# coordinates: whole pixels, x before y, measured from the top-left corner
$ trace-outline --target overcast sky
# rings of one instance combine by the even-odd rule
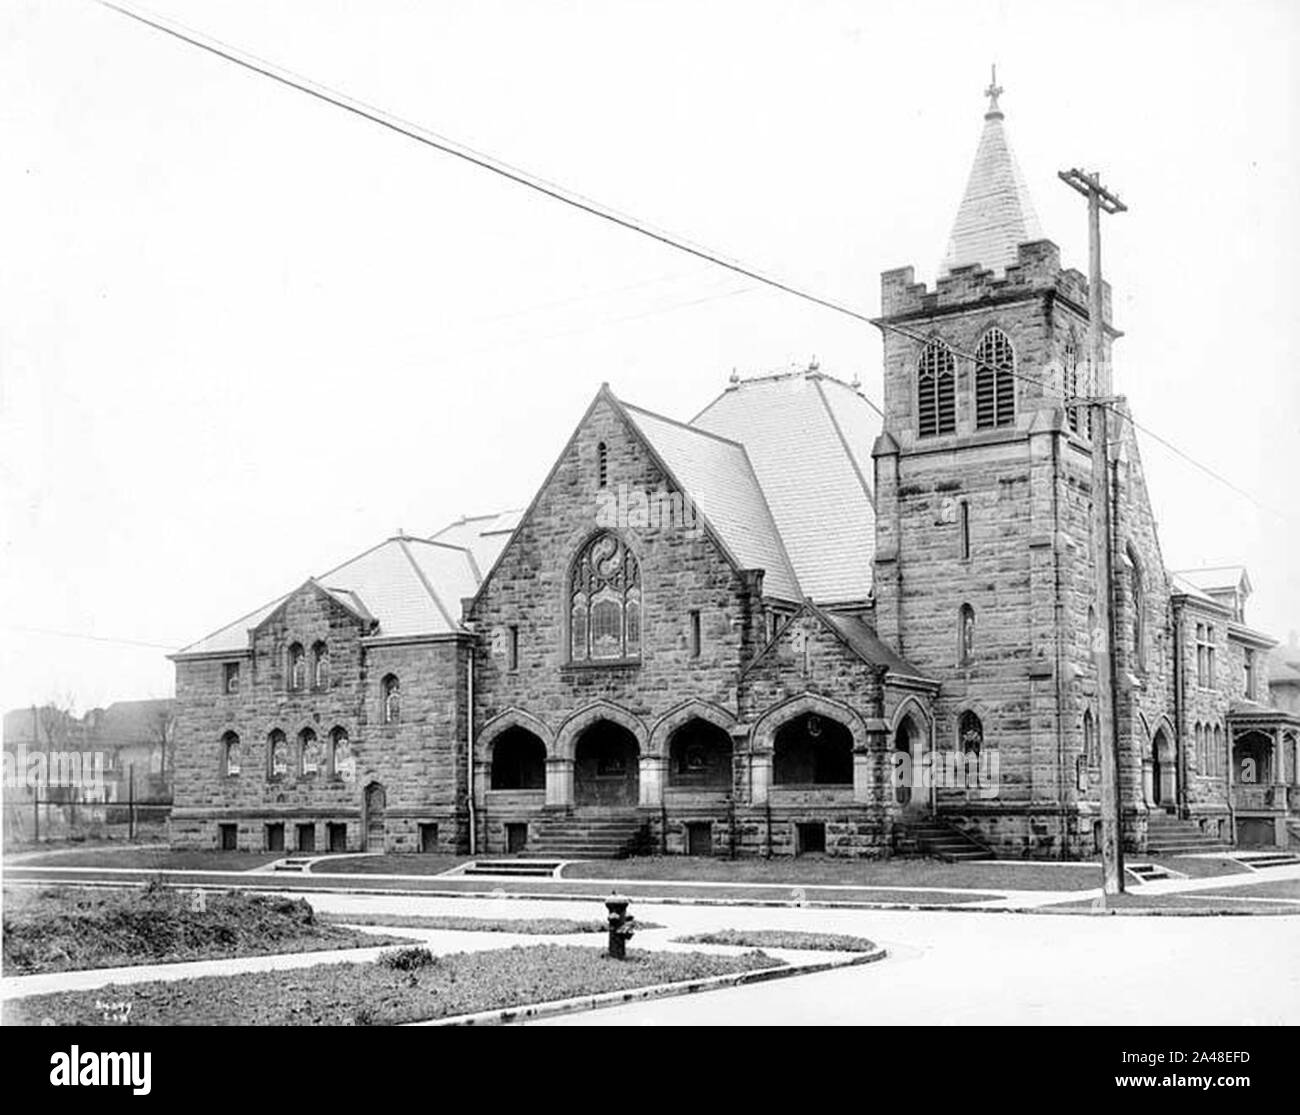
[[[72,697],[80,707],[172,692],[172,666],[162,657],[399,530],[428,534],[459,515],[526,505],[602,380],[636,404],[688,419],[721,390],[730,374],[776,371],[811,360],[881,399],[879,333],[593,219],[170,39],[85,0],[11,0],[0,7],[0,504],[2,516],[0,707]],[[1142,447],[1168,567],[1246,562],[1256,589],[1247,618],[1282,638],[1300,623],[1297,507],[1300,106],[1300,6],[1286,0],[1042,3],[483,2],[449,3],[152,0],[151,10],[868,313],[879,312],[879,272],[910,263],[932,283],[980,134],[990,63],[997,61],[1008,131],[1045,230],[1071,265],[1087,271],[1084,203],[1055,176],[1069,165],[1098,169],[1131,209],[1105,221],[1105,266],[1115,292],[1116,382],[1141,421],[1289,518],[1265,511],[1144,439]]]

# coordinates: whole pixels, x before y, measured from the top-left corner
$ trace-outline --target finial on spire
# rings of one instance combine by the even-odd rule
[[[989,98],[989,106],[985,115],[985,119],[1001,119],[1003,115],[998,102],[998,98],[1004,91],[1002,87],[997,84],[996,69],[996,64],[993,64],[991,70],[991,82],[984,92]]]

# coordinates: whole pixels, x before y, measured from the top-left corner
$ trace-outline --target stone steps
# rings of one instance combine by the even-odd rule
[[[896,843],[896,850],[902,854],[919,854],[932,856],[948,862],[955,862],[995,858],[992,850],[956,827],[933,819],[926,819],[902,823],[902,832]]]
[[[583,859],[616,858],[625,853],[630,844],[636,839],[644,824],[640,816],[598,815],[592,816],[566,815],[545,820],[526,853],[529,857],[544,857],[554,859]]]
[[[1150,814],[1148,820],[1147,854],[1160,855],[1227,850],[1228,846],[1217,837],[1201,830],[1194,822],[1183,820],[1162,812]]]

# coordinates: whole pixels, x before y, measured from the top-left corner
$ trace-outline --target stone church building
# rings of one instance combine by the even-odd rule
[[[607,855],[634,849],[671,854],[880,856],[912,850],[1068,858],[1094,855],[1100,838],[1100,738],[1092,606],[1097,575],[1090,412],[1064,401],[1096,390],[1087,357],[1088,283],[1041,234],[994,92],[936,287],[917,283],[910,267],[883,273],[884,410],[818,368],[734,381],[688,422],[649,412],[600,387],[526,510],[457,521],[430,538],[392,537],[178,653],[174,841],[180,845],[307,852],[366,850]],[[1132,425],[1121,397],[1112,434],[1118,745],[1125,846],[1142,851],[1293,841],[1300,818],[1297,758],[1300,714],[1270,704],[1269,652],[1277,643],[1245,621],[1250,582],[1243,568],[1171,573],[1164,565]],[[1119,339],[1105,291],[1104,345]]]

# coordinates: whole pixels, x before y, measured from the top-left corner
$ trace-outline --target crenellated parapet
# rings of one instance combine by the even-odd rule
[[[915,268],[908,266],[882,272],[882,318],[889,319],[934,317],[954,308],[1002,302],[1052,292],[1086,311],[1089,296],[1087,279],[1079,270],[1061,267],[1059,247],[1052,240],[1041,239],[1018,244],[1016,263],[1007,267],[1002,275],[976,264],[956,267],[938,279],[932,292],[925,283],[915,281]],[[1111,320],[1111,294],[1109,284],[1103,284],[1103,319],[1108,325]]]

